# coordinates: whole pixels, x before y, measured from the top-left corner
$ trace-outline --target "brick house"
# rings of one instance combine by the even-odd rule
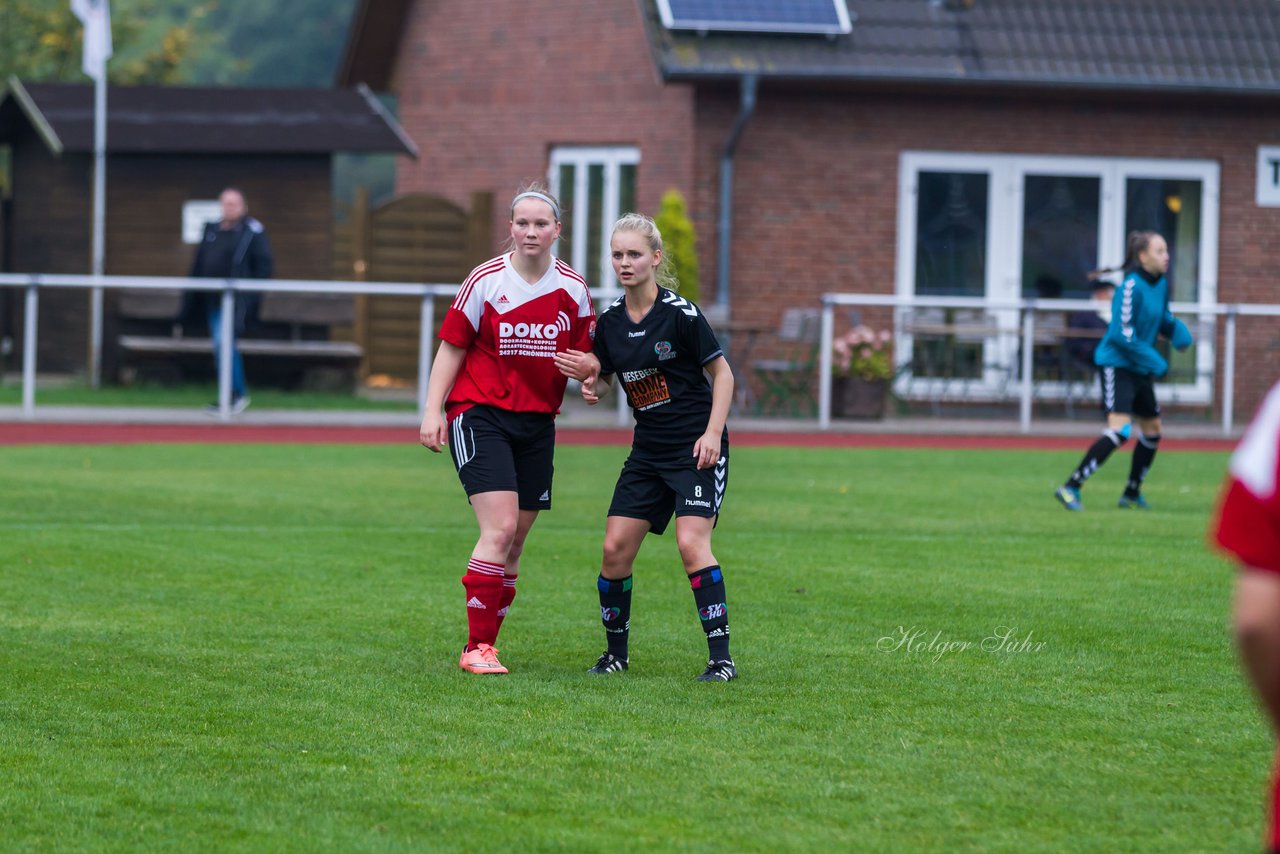
[[[508,196],[521,176],[548,176],[572,213],[564,254],[595,283],[609,282],[602,230],[624,208],[654,211],[664,190],[684,191],[698,230],[704,305],[718,301],[738,321],[776,328],[785,306],[812,305],[826,291],[979,296],[991,299],[1037,295],[1047,283],[1066,297],[1086,296],[1085,271],[1120,262],[1127,229],[1155,228],[1171,241],[1174,299],[1187,302],[1280,303],[1279,271],[1280,185],[1266,164],[1280,157],[1280,8],[1273,0],[1091,4],[1025,0],[848,0],[849,32],[817,35],[679,29],[664,25],[669,0],[543,0],[486,7],[483,19],[468,0],[363,0],[358,4],[338,85],[366,84],[399,95],[399,118],[424,155],[398,171],[398,189],[438,193],[461,202],[476,189]],[[1241,320],[1235,391],[1236,411],[1246,416],[1280,373],[1280,325],[1272,319]],[[1221,326],[1176,362],[1168,399],[1208,407],[1221,398]],[[503,205],[496,205],[494,251],[505,230]],[[982,357],[1010,360],[1008,349]]]

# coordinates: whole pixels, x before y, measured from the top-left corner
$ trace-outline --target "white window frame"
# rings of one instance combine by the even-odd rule
[[[1021,298],[1024,186],[1027,175],[1057,175],[1100,178],[1099,265],[1116,265],[1124,255],[1125,182],[1131,178],[1166,180],[1187,179],[1201,181],[1200,271],[1196,304],[1206,308],[1217,302],[1220,168],[1215,161],[1193,160],[990,154],[955,152],[903,151],[900,156],[896,280],[897,295],[914,297],[918,176],[921,171],[985,173],[988,177],[988,215],[984,299],[990,303]],[[964,384],[965,392],[977,396],[1001,396],[1019,347],[1016,335],[987,340],[984,346],[982,379]],[[1215,344],[1212,335],[1197,335],[1195,382],[1159,385],[1169,400],[1188,403],[1212,403]],[[955,380],[912,381],[904,373],[897,392],[910,396],[950,395]],[[1037,383],[1037,395],[1053,400],[1081,392],[1062,383]],[[910,366],[913,342],[899,328],[897,355],[900,370]],[[991,311],[1002,328],[1017,329],[1017,311]],[[1200,329],[1212,329],[1213,315],[1206,313],[1198,316]]]
[[[641,155],[637,146],[555,146],[551,151],[548,173],[548,184],[553,193],[573,212],[575,227],[588,221],[589,193],[587,175],[590,166],[603,165],[603,184],[600,240],[602,248],[599,268],[591,271],[587,266],[587,253],[588,241],[582,231],[569,236],[570,266],[585,275],[592,290],[602,296],[622,293],[613,273],[608,250],[613,224],[623,212],[619,210],[619,191],[621,166],[639,166]],[[560,196],[560,171],[563,166],[572,166],[575,170],[575,191],[573,199],[566,199]]]

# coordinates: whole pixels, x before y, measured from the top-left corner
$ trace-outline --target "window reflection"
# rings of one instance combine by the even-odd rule
[[[1098,266],[1098,240],[1101,188],[1101,179],[1094,177],[1027,175],[1024,185],[1022,281],[1022,295],[1027,298],[1088,298],[1091,289],[1086,275]]]
[[[1126,181],[1125,233],[1137,230],[1151,230],[1159,232],[1167,241],[1170,254],[1169,281],[1171,300],[1193,302],[1199,299],[1200,235],[1202,188],[1200,180],[1172,180],[1131,178]]]
[[[917,230],[915,292],[922,295],[948,295],[981,296],[985,293],[989,179],[986,173],[922,172],[918,175]]]

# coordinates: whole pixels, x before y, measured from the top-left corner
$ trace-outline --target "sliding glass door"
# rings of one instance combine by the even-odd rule
[[[1088,298],[1091,288],[1089,271],[1122,263],[1127,232],[1152,229],[1166,236],[1171,250],[1170,283],[1174,302],[1208,305],[1216,301],[1218,168],[1214,162],[908,152],[901,155],[897,287],[899,295],[977,296],[994,305],[982,312],[967,342],[952,340],[946,362],[924,362],[909,319],[900,325],[898,359],[908,378],[928,377],[929,383],[904,382],[898,391],[921,396],[946,392],[961,382],[967,395],[1002,396],[1019,367],[1018,313],[993,304],[1017,298]],[[1208,402],[1212,387],[1213,341],[1202,335],[1191,351],[1173,354],[1165,391],[1171,401]],[[1053,398],[1073,393],[1066,381],[1037,380],[1037,396]],[[966,328],[934,310],[925,317]]]

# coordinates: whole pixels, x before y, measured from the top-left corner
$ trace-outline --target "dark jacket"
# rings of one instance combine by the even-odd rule
[[[273,270],[273,258],[263,225],[252,217],[245,217],[231,230],[239,235],[231,267],[229,278],[271,278]],[[215,240],[221,223],[206,223],[201,242],[197,250],[190,273],[190,277],[224,277],[220,272],[208,270],[208,246]]]
[[[1104,320],[1094,311],[1078,311],[1070,314],[1067,322],[1068,331],[1074,333],[1085,332],[1096,333],[1096,337],[1085,335],[1069,335],[1067,339],[1067,348],[1072,358],[1082,365],[1087,366],[1092,370],[1095,366],[1094,355],[1102,336],[1108,328],[1108,322]]]
[[[219,235],[220,222],[207,222],[193,261],[190,276],[197,278],[270,279],[273,272],[273,258],[265,230],[261,223],[252,217],[247,216],[230,230],[238,235],[229,273],[211,269],[209,248]],[[236,315],[236,330],[243,331],[247,321],[255,318],[261,298],[259,293],[241,292],[237,294]],[[198,308],[205,312],[216,306],[222,297],[218,292],[187,292],[194,304],[183,309]]]

